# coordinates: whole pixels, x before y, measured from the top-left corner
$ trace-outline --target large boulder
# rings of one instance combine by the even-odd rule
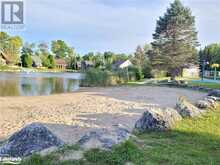
[[[213,90],[209,92],[208,96],[212,96],[220,98],[220,90]]]
[[[5,155],[15,157],[23,157],[31,155],[32,153],[40,151],[50,147],[56,146],[60,146],[64,144],[61,140],[54,135],[51,131],[47,129],[44,125],[36,123],[34,123],[25,127],[18,132],[14,134],[9,138],[7,142],[0,147],[0,155]]]
[[[211,103],[209,101],[205,100],[199,100],[198,102],[197,100],[196,106],[201,109],[206,109],[211,107]]]
[[[104,149],[110,149],[115,145],[125,141],[128,140],[131,135],[129,131],[126,128],[117,126],[111,129],[102,129],[96,130],[89,132],[82,137],[78,142],[78,143],[82,148],[87,149],[99,148]]]
[[[183,118],[192,117],[196,117],[202,114],[202,112],[205,112],[203,111],[202,111],[192,104],[184,97],[180,97],[177,102],[176,104],[176,108],[179,113]]]
[[[136,122],[135,126],[135,130],[136,130],[140,132],[144,132],[150,130],[162,131],[169,130],[175,125],[176,121],[181,120],[182,118],[178,113],[176,110],[169,108],[162,108],[157,107],[149,109],[148,110],[144,112],[141,118]]]

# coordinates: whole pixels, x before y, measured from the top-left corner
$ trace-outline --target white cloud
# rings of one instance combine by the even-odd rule
[[[31,0],[27,2],[27,31],[21,34],[28,40],[33,40],[37,41],[42,40],[63,39],[67,41],[76,48],[79,52],[112,50],[118,52],[132,52],[138,44],[142,44],[146,42],[150,42],[152,38],[152,34],[155,28],[156,22],[159,16],[163,15],[171,0],[157,0],[153,1],[139,0],[80,0],[76,1],[68,0]],[[220,13],[218,9],[220,2],[219,0],[183,0],[183,3],[191,8],[196,16],[197,26],[199,33],[199,38],[203,44],[220,41],[220,35],[215,35],[220,33]]]

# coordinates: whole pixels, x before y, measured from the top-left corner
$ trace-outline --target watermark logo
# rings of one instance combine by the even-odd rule
[[[22,160],[20,157],[10,157],[6,156],[2,157],[1,156],[0,154],[0,165],[1,163],[4,164],[20,164]]]
[[[1,29],[8,30],[23,30],[24,28],[24,1],[22,0],[13,0],[15,1],[8,0],[4,0],[2,1],[1,2]]]

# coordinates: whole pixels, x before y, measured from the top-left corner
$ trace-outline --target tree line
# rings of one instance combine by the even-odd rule
[[[18,64],[20,59],[23,67],[31,67],[32,62],[30,56],[37,56],[41,58],[43,67],[54,68],[55,66],[55,58],[66,60],[70,69],[77,69],[77,63],[83,61],[88,61],[92,62],[95,68],[112,70],[111,69],[112,64],[118,61],[128,59],[132,62],[137,73],[141,78],[146,77],[146,78],[154,76],[154,73],[163,72],[167,75],[173,78],[180,75],[183,68],[189,66],[189,64],[201,65],[204,60],[209,62],[208,70],[210,65],[216,63],[220,64],[220,44],[212,44],[207,46],[199,51],[198,48],[200,45],[197,37],[198,33],[195,26],[195,18],[192,14],[191,10],[183,5],[180,0],[174,0],[167,9],[164,15],[157,19],[155,31],[153,34],[153,42],[142,46],[137,46],[137,48],[133,54],[124,54],[126,53],[119,54],[109,51],[103,53],[97,52],[98,53],[90,52],[84,55],[80,55],[75,52],[74,48],[68,45],[65,41],[59,40],[52,41],[50,46],[46,43],[43,42],[38,44],[28,43],[23,44],[23,40],[18,36],[11,36],[4,32],[0,32],[0,47],[7,55],[12,64]]]

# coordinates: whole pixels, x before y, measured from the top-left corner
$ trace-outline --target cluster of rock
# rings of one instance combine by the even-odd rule
[[[143,114],[141,118],[136,122],[135,126],[135,130],[142,132],[149,131],[164,131],[172,129],[177,121],[179,121],[183,118],[188,118],[195,117],[199,116],[207,111],[208,109],[216,107],[217,101],[220,101],[220,90],[212,90],[205,99],[200,100],[194,105],[189,102],[186,98],[182,97],[179,98],[176,105],[176,109],[168,108],[162,108],[156,107],[147,109]],[[51,147],[58,147],[64,145],[64,142],[54,135],[48,128],[41,124],[35,123],[27,126],[21,130],[10,137],[0,148],[0,156],[24,157]],[[78,142],[81,147],[85,149],[98,148],[107,149],[111,149],[113,145],[115,145],[127,140],[131,135],[131,134],[127,129],[120,125],[116,125],[109,129],[101,129],[92,131],[84,135]]]
[[[200,100],[194,105],[187,100],[186,98],[182,97],[179,98],[176,104],[176,109],[164,108],[159,108],[157,107],[146,110],[140,119],[136,122],[135,126],[135,130],[140,131],[138,132],[153,131],[151,130],[161,131],[170,130],[175,124],[175,123],[183,118],[190,118],[197,117],[204,113],[208,110],[217,106],[217,101],[220,101],[220,90],[212,90],[208,95],[208,96],[201,100]]]
[[[3,144],[0,148],[0,156],[1,156],[22,157],[31,155],[32,153],[36,152],[55,146],[60,146],[64,144],[64,142],[58,138],[49,130],[43,125],[38,123],[34,123],[25,127],[18,132],[14,134],[8,139],[6,143]]]
[[[57,137],[46,127],[42,124],[37,123],[33,123],[33,124],[28,125],[22,129],[18,132],[12,135],[0,148],[0,157],[2,156],[19,157],[25,157],[37,152],[39,152],[49,148],[57,148],[65,144],[64,143],[64,142]],[[121,125],[114,125],[113,128],[109,129],[99,129],[89,132],[81,138],[78,142],[79,145],[84,149],[98,148],[107,149],[111,149],[113,145],[115,145],[127,140],[128,140],[131,135],[129,131]]]

